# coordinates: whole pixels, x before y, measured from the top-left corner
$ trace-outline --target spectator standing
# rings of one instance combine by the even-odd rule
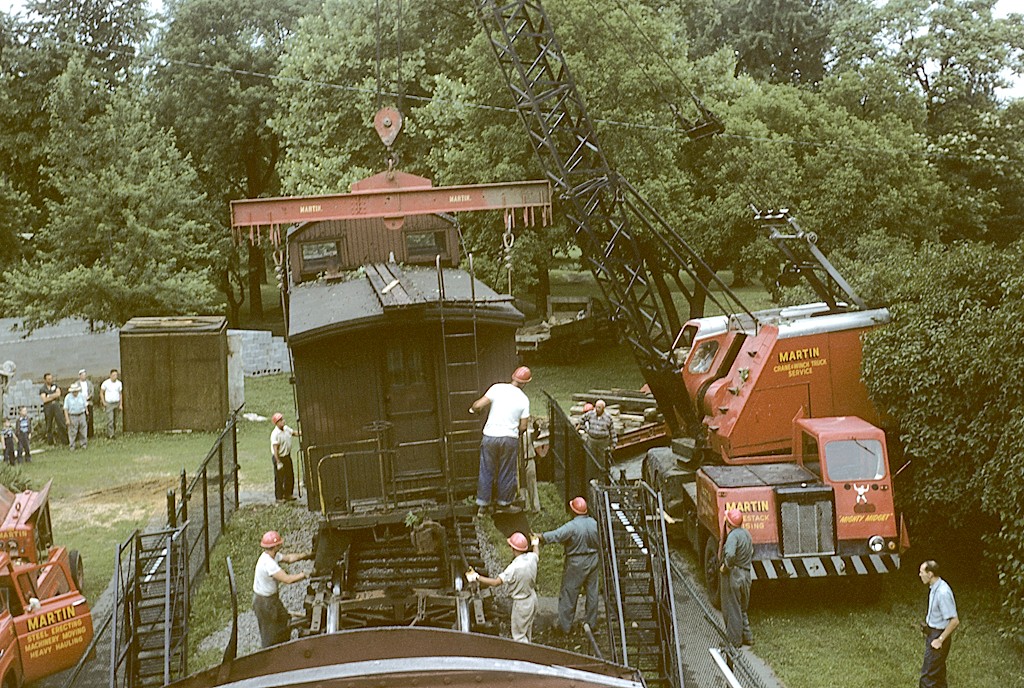
[[[597,399],[594,404],[594,408],[584,413],[581,419],[581,425],[584,431],[584,441],[596,457],[603,461],[607,461],[617,442],[617,437],[612,416],[606,410],[606,404],[605,400]]]
[[[67,429],[69,447],[72,452],[76,449],[76,445],[80,444],[80,449],[85,449],[87,445],[86,400],[82,394],[80,385],[76,382],[71,385],[68,393],[65,397],[63,407],[64,417]]]
[[[585,589],[586,601],[585,621],[592,629],[596,628],[598,611],[599,566],[599,538],[597,522],[588,515],[588,506],[584,497],[577,497],[569,502],[570,509],[575,514],[574,518],[555,530],[543,533],[539,540],[545,544],[563,544],[565,552],[562,582],[558,606],[558,621],[560,630],[566,635],[570,632],[576,609],[580,588]]]
[[[122,382],[118,378],[118,369],[111,369],[109,378],[101,384],[101,391],[107,422],[107,436],[109,440],[115,437],[118,418],[122,416],[124,395]],[[122,433],[123,431],[123,417],[122,419]]]
[[[730,509],[725,514],[727,534],[721,551],[720,581],[721,603],[727,637],[732,646],[753,645],[753,636],[748,617],[748,612],[751,584],[751,566],[753,558],[753,545],[750,533],[742,527],[743,521],[743,512],[737,509]]]
[[[515,532],[506,540],[514,553],[514,559],[496,579],[480,575],[472,569],[467,572],[466,578],[469,583],[477,582],[488,587],[507,586],[512,599],[511,618],[511,634],[513,640],[527,643],[532,642],[532,629],[537,610],[536,582],[539,558],[539,539],[535,537],[530,543],[521,532]]]
[[[510,383],[500,383],[492,385],[483,396],[473,402],[469,410],[472,415],[490,407],[481,442],[477,497],[478,515],[484,515],[492,509],[492,497],[497,482],[497,502],[499,509],[514,510],[513,504],[517,489],[517,458],[520,436],[527,430],[530,414],[529,400],[522,389],[533,379],[529,367],[521,366],[515,370]]]
[[[253,587],[253,610],[257,620],[261,638],[261,646],[265,648],[289,640],[290,632],[288,623],[290,616],[279,597],[279,585],[294,583],[310,577],[304,572],[288,574],[280,565],[312,558],[312,553],[294,554],[281,554],[283,540],[277,531],[268,531],[263,536],[260,543],[263,550],[255,567]]]
[[[928,605],[924,624],[922,630],[925,636],[925,650],[918,688],[947,688],[947,661],[951,644],[951,637],[959,625],[958,617],[954,595],[949,585],[939,575],[939,566],[933,559],[922,563],[919,569],[919,576],[923,583],[929,587]]]
[[[537,482],[537,463],[538,449],[542,444],[539,427],[536,420],[524,435],[525,442],[522,451],[523,461],[522,472],[524,484],[521,491],[523,496],[527,511],[532,514],[539,514],[541,508],[540,503]]]
[[[47,443],[52,446],[56,444],[58,433],[63,436],[65,429],[63,422],[63,416],[60,410],[60,400],[62,393],[61,388],[54,383],[52,374],[48,372],[44,374],[44,381],[39,391],[39,395],[42,402],[45,422],[44,433]]]
[[[276,412],[272,417],[272,421],[275,427],[271,434],[271,448],[274,471],[275,497],[278,502],[294,500],[294,466],[290,455],[293,436],[301,436],[300,432],[291,428],[284,423],[284,415]]]
[[[22,405],[19,409],[19,415],[15,423],[15,432],[18,444],[18,450],[17,462],[31,463],[31,459],[30,444],[33,422],[29,416],[27,406]]]
[[[86,411],[87,437],[91,439],[94,435],[94,421],[93,417],[94,395],[95,390],[94,386],[88,378],[87,372],[84,368],[79,371],[78,382],[80,386],[82,395],[86,400]]]
[[[2,447],[3,456],[3,460],[10,465],[16,464],[15,446],[16,442],[14,430],[9,419],[4,418],[2,432],[0,432],[0,447]]]

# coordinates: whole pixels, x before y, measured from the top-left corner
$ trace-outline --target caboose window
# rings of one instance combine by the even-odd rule
[[[318,272],[337,267],[339,254],[337,242],[326,241],[328,242],[301,242],[302,267],[304,272]]]
[[[419,348],[412,346],[405,346],[394,344],[388,348],[387,356],[388,374],[392,385],[401,386],[407,386],[424,384],[428,383],[423,354]]]
[[[885,465],[881,441],[862,438],[861,440],[840,440],[829,442],[825,445],[825,458],[826,468],[829,479],[835,482],[862,480],[878,480],[885,477]]]
[[[407,232],[405,238],[407,257],[409,261],[426,259],[433,260],[438,254],[446,258],[448,253],[445,243],[445,234],[443,230]]]

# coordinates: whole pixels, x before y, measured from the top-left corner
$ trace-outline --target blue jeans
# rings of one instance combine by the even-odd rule
[[[497,503],[501,506],[506,506],[512,503],[516,497],[517,483],[516,468],[519,444],[518,437],[492,437],[484,435],[481,443],[477,501],[478,506],[490,506],[492,501],[492,490],[496,478],[497,481]]]

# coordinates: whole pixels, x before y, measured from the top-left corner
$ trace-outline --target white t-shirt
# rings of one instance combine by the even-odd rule
[[[81,395],[88,400],[88,403],[92,404],[92,400],[93,392],[92,383],[87,379],[85,380],[79,380],[78,382],[81,388]]]
[[[530,417],[529,399],[521,389],[510,383],[498,383],[490,387],[484,395],[491,401],[488,418],[483,429],[483,435],[490,437],[519,437],[519,420]]]
[[[270,597],[278,593],[278,581],[273,578],[276,573],[282,570],[278,563],[282,557],[281,553],[276,554],[273,558],[266,550],[260,556],[256,565],[253,586],[253,592],[264,597]]]
[[[271,434],[271,455],[274,456],[274,446],[278,445],[278,451],[277,455],[281,457],[290,455],[291,451],[292,438],[294,430],[286,425],[282,428],[275,427]]]
[[[104,401],[108,404],[120,403],[123,386],[121,380],[114,381],[108,378],[101,385],[101,390],[103,394]]]

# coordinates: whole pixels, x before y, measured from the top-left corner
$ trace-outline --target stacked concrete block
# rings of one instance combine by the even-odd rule
[[[274,337],[270,331],[246,330],[228,330],[228,337],[236,336],[240,341],[240,353],[244,377],[256,377],[291,372],[290,360],[288,356],[288,349],[283,337]]]
[[[39,395],[39,389],[42,383],[26,379],[21,379],[10,384],[3,396],[3,417],[13,419],[18,413],[19,407],[23,405],[27,406],[31,418],[38,419],[43,417],[42,405]]]

